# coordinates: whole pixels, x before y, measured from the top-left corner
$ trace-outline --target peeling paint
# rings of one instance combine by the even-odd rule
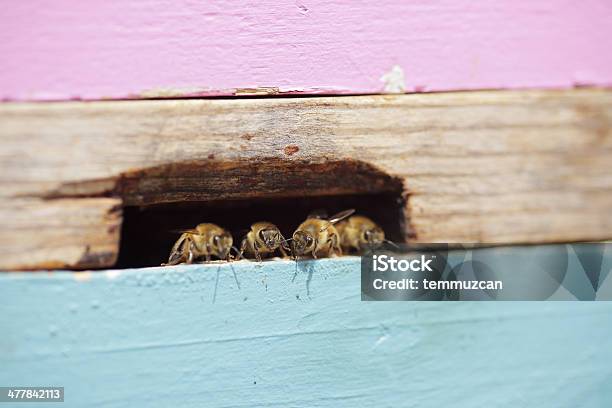
[[[404,76],[404,72],[399,65],[395,65],[379,79],[384,82],[384,92],[389,93],[403,93],[406,89]]]
[[[279,87],[256,87],[254,88],[236,88],[234,94],[237,96],[249,96],[270,95],[275,95],[280,93]]]
[[[382,344],[385,341],[389,338],[389,335],[385,334],[385,335],[380,336],[377,340],[374,345],[375,348]]]
[[[107,279],[112,280],[118,278],[123,273],[119,270],[109,270],[105,272]]]
[[[159,88],[147,89],[133,96],[133,98],[149,98],[153,99],[174,98],[203,97],[230,96],[260,96],[286,94],[313,93],[333,93],[339,91],[334,89],[328,90],[309,89],[293,87],[283,88],[272,86],[260,86],[258,87],[240,87],[225,89],[215,89],[207,87]]]

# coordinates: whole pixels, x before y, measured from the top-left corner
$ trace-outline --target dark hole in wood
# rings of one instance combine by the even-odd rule
[[[122,197],[124,208],[120,250],[117,268],[155,266],[167,261],[170,249],[180,234],[174,231],[190,229],[200,223],[211,222],[228,229],[232,234],[237,247],[253,222],[268,221],[276,224],[287,239],[312,210],[323,209],[330,215],[352,207],[359,213],[370,217],[382,226],[390,240],[405,242],[404,190],[402,180],[364,162],[352,160],[290,160],[275,158],[229,161],[218,161],[212,154],[207,160],[173,163],[134,171],[122,174],[112,194]],[[298,151],[294,148],[288,152],[292,154]]]
[[[368,216],[383,227],[388,238],[395,242],[404,242],[405,238],[404,211],[404,204],[401,190],[374,194],[363,194],[285,198],[257,198],[246,200],[168,203],[142,206],[129,206],[125,208],[120,251],[117,267],[121,268],[155,266],[167,261],[169,251],[179,235],[173,231],[191,228],[201,222],[213,222],[231,231],[236,247],[252,223],[263,220],[275,223],[286,237],[290,237],[295,229],[312,210],[325,209],[330,215],[352,207],[360,214]]]

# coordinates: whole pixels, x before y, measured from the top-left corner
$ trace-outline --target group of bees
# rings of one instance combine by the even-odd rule
[[[168,261],[165,265],[189,264],[202,259],[208,262],[214,258],[227,261],[246,258],[260,261],[266,257],[278,255],[295,259],[305,256],[314,258],[340,256],[344,253],[361,253],[365,250],[380,247],[384,242],[393,244],[386,239],[383,229],[370,219],[360,215],[354,215],[354,209],[348,209],[328,218],[322,211],[314,212],[296,229],[291,238],[285,239],[277,226],[269,222],[257,222],[251,225],[250,229],[241,242],[239,251],[234,245],[233,236],[225,229],[213,223],[203,223],[190,230],[181,231],[181,235],[172,248]],[[231,255],[232,249],[236,255]]]

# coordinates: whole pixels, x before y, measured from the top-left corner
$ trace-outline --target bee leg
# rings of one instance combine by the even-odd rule
[[[253,247],[256,258],[258,262],[262,262],[262,258],[260,253],[259,252],[259,248],[256,240],[255,242],[254,240]]]
[[[334,247],[332,239],[328,240],[326,244],[327,244],[327,256],[330,257],[334,254]]]
[[[187,261],[185,262],[188,264],[194,263],[193,262],[197,256],[196,253],[197,253],[195,244],[192,240],[189,245]]]
[[[296,267],[297,269],[297,264],[298,256],[296,252],[294,243],[292,242],[290,245],[290,249],[291,257],[295,262],[296,260]]]
[[[243,258],[243,255],[247,247],[247,241],[246,236],[242,241],[241,243],[239,255],[240,258]]]
[[[288,256],[287,252],[285,250],[282,246],[282,245],[278,247],[279,251],[280,252],[282,257],[285,258]]]
[[[205,255],[205,259],[208,264],[211,260],[211,255],[212,249],[210,245],[211,244],[206,244],[206,250],[207,254]]]
[[[334,250],[337,256],[339,256],[339,257],[343,255],[343,252],[341,247],[340,246],[336,246]]]
[[[339,244],[339,241],[335,236],[330,239],[329,239],[327,243],[329,247],[329,250],[330,254],[333,254],[337,256],[342,256],[342,250]]]
[[[193,242],[190,242],[189,247],[187,251],[187,258],[185,262],[187,264],[192,264],[195,258],[195,254],[196,250],[195,245]]]
[[[235,246],[233,246],[230,248],[233,249],[236,254],[236,257],[233,257],[233,260],[239,259],[237,260],[243,259],[242,254]],[[231,256],[229,253],[228,256],[228,260],[229,262]],[[231,254],[231,249],[230,251]]]
[[[292,247],[288,244],[286,240],[280,244],[281,251],[280,251],[283,257],[285,258],[289,257],[290,258],[295,259],[295,257],[293,253]]]

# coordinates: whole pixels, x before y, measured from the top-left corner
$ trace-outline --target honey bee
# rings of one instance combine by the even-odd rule
[[[291,248],[293,257],[301,256],[308,253],[312,255],[315,259],[320,256],[342,255],[340,236],[333,224],[334,224],[348,217],[354,213],[354,209],[350,209],[341,212],[328,219],[324,219],[311,216],[298,227],[292,237]]]
[[[358,252],[362,252],[368,249],[374,249],[379,247],[385,242],[391,243],[395,246],[392,242],[385,239],[385,234],[382,228],[369,218],[361,215],[354,215],[339,223],[336,228],[341,238],[341,245],[344,251],[348,253],[354,250]]]
[[[262,261],[262,255],[267,255],[272,254],[278,250],[284,258],[286,256],[289,249],[286,245],[286,241],[278,228],[274,224],[267,222],[258,222],[253,224],[248,232],[242,241],[240,251],[240,257],[244,253],[251,256],[255,256],[258,261]]]
[[[203,257],[209,262],[212,256],[222,260],[230,260],[230,252],[233,247],[233,238],[229,232],[215,224],[209,223],[203,223],[198,225],[194,229],[183,231],[181,235],[174,245],[172,249],[167,263],[162,265],[175,265],[181,263],[191,264],[196,259]]]

